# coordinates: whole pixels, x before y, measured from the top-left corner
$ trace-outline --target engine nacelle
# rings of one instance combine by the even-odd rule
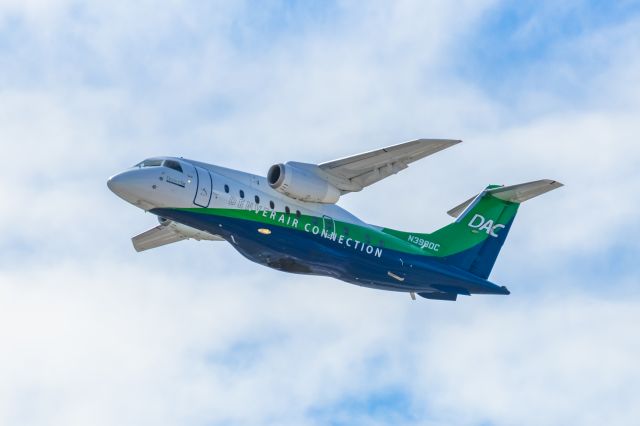
[[[341,194],[340,190],[315,173],[318,167],[315,165],[302,163],[288,162],[285,164],[277,164],[272,166],[269,170],[267,176],[267,181],[272,188],[292,198],[304,201],[331,204],[336,203],[339,199]]]

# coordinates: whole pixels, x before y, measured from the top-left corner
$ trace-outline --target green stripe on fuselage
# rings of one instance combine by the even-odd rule
[[[436,251],[436,256],[443,257],[452,255],[462,252],[482,243],[489,238],[495,237],[499,231],[515,217],[519,204],[501,200],[486,193],[471,209],[464,217],[432,233],[412,233],[388,229],[383,231],[400,238],[404,239],[427,250]]]
[[[259,208],[244,209],[240,208],[179,208],[175,210],[201,214],[246,220],[262,225],[283,227],[327,238],[332,230],[328,229],[323,235],[324,226],[330,227],[332,221],[335,225],[335,239],[351,240],[359,243],[371,245],[377,248],[394,250],[399,252],[436,257],[444,257],[465,251],[485,241],[491,235],[487,230],[469,226],[469,221],[477,213],[487,220],[491,220],[493,225],[506,224],[515,216],[518,204],[503,201],[486,194],[473,208],[462,221],[452,223],[432,233],[412,233],[386,228],[379,229],[326,218],[320,216],[304,215],[296,216],[296,214]]]
[[[329,238],[333,229],[327,229],[327,233],[323,234],[325,225],[329,228],[334,224],[335,234],[335,240],[342,238],[343,242],[349,239],[356,244],[367,244],[383,250],[387,249],[414,254],[426,254],[423,250],[416,246],[378,229],[367,227],[320,216],[304,215],[296,216],[296,214],[264,209],[255,210],[219,208],[180,208],[176,210],[222,217],[239,219],[254,222],[258,225],[283,227],[291,229],[321,237]]]

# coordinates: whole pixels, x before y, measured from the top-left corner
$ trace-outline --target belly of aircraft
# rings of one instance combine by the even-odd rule
[[[157,209],[152,212],[160,216],[221,236],[246,258],[252,261],[271,268],[290,273],[328,276],[361,286],[394,291],[435,291],[431,283],[458,286],[464,285],[460,281],[440,274],[425,266],[426,259],[386,250],[382,257],[374,257],[347,249],[319,236],[282,227],[270,227],[266,232],[260,223],[248,220],[169,209]],[[472,293],[484,291],[475,291],[470,287]],[[465,289],[470,286],[465,282]]]

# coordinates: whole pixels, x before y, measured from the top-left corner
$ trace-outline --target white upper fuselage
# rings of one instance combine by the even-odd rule
[[[192,160],[170,157],[154,157],[112,177],[108,181],[109,188],[120,197],[146,211],[158,208],[184,208],[201,207],[246,210],[255,210],[257,205],[267,210],[289,211],[320,216],[325,215],[340,221],[366,226],[361,220],[335,204],[312,203],[294,199],[278,192],[270,187],[265,177]]]

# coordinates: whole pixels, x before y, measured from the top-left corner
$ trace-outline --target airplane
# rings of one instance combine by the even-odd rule
[[[147,159],[107,180],[108,188],[122,199],[158,217],[159,225],[131,239],[137,252],[188,239],[227,242],[249,260],[284,272],[326,276],[364,287],[408,293],[414,301],[417,296],[433,300],[455,301],[459,295],[485,294],[508,295],[510,290],[487,280],[522,202],[562,186],[558,181],[547,179],[509,186],[492,185],[447,212],[455,221],[431,233],[405,231],[368,224],[336,204],[343,195],[359,191],[406,168],[409,164],[462,142],[449,139],[419,139],[319,164],[289,161],[271,166],[265,177],[188,159],[172,157],[155,157]]]

